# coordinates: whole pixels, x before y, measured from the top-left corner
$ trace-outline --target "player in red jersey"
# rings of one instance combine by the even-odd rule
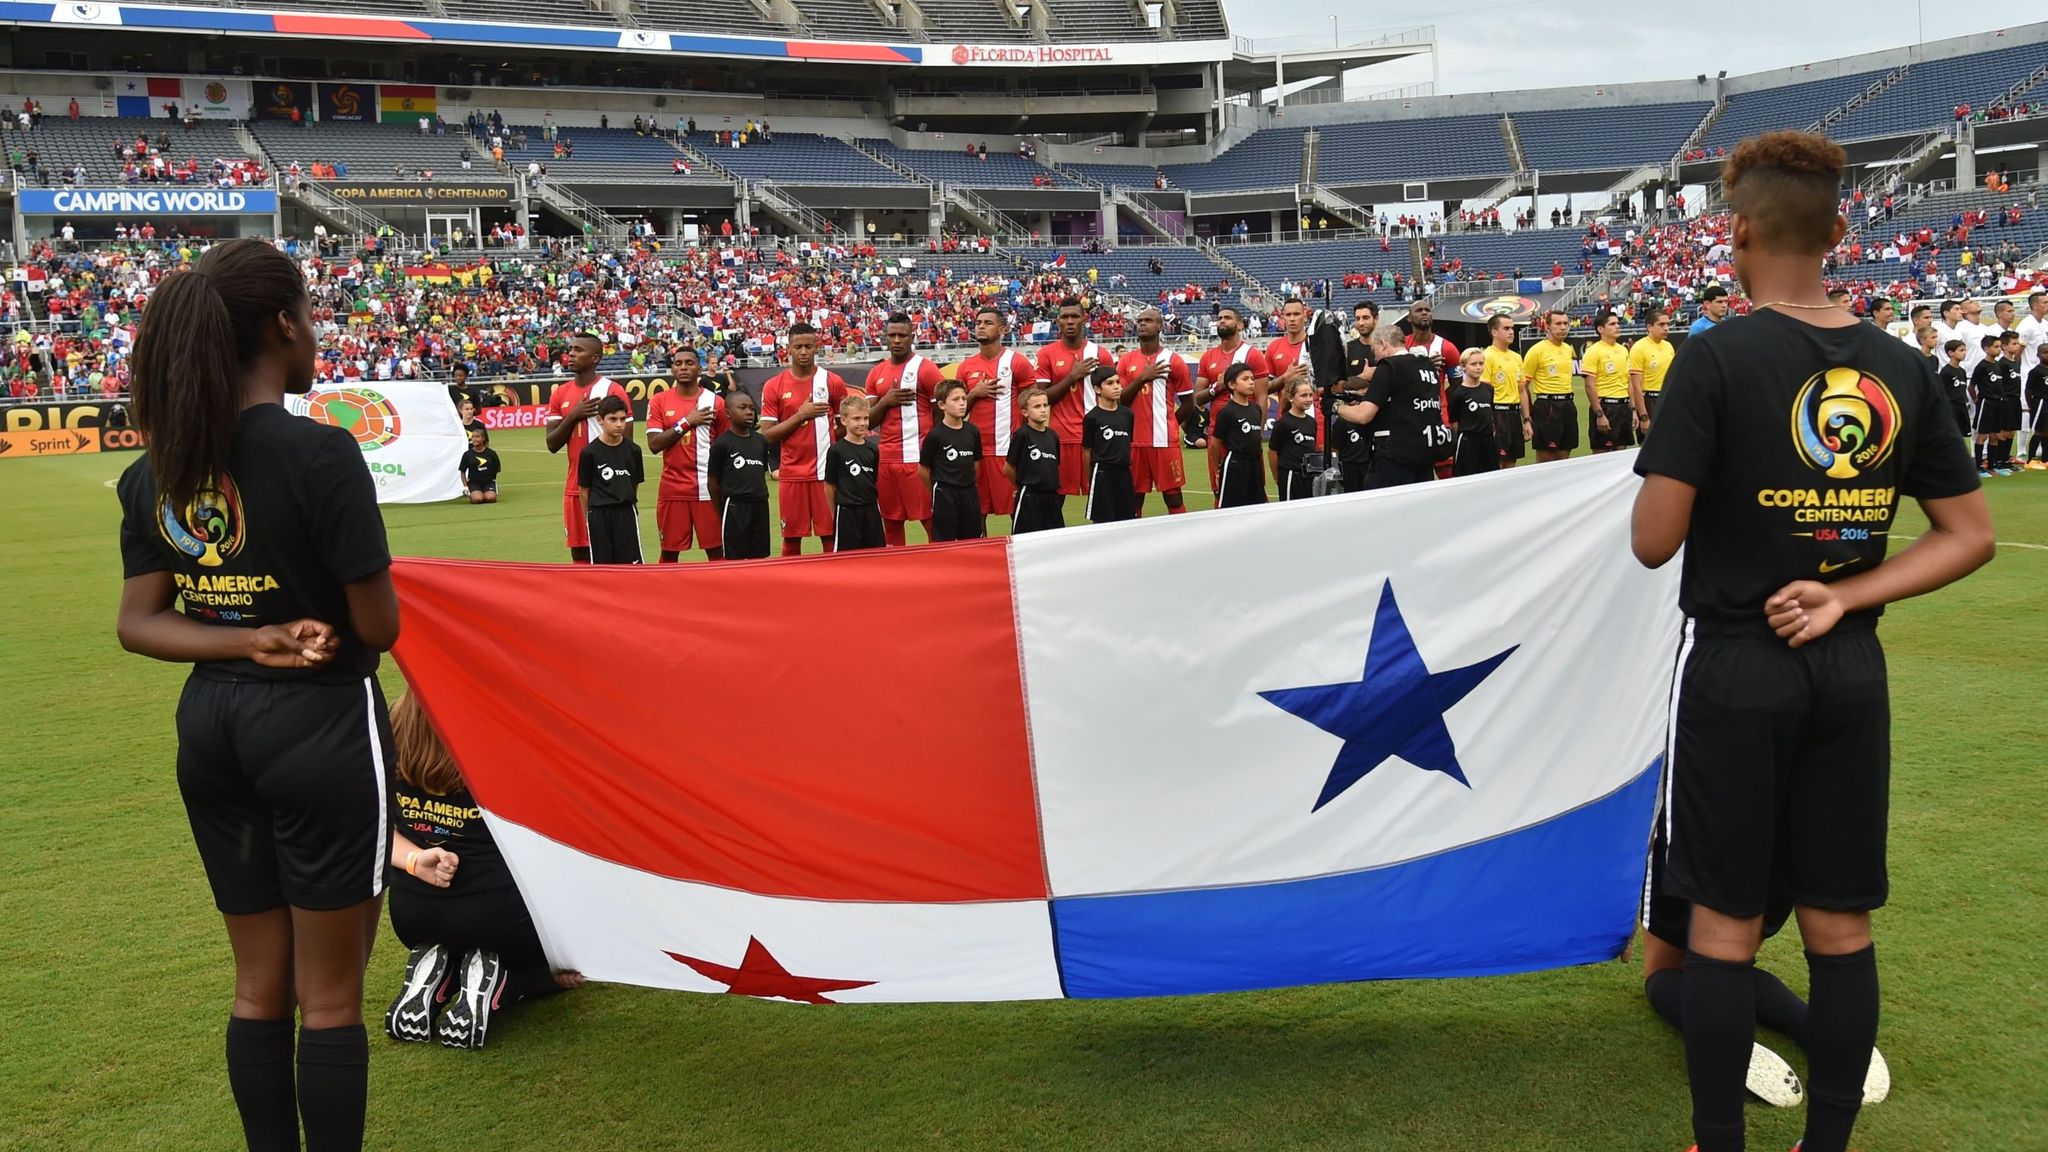
[[[1194,393],[1194,380],[1186,360],[1161,345],[1162,316],[1157,308],[1146,308],[1137,315],[1138,347],[1119,358],[1117,372],[1124,385],[1123,402],[1133,413],[1131,472],[1140,516],[1146,492],[1158,490],[1169,514],[1183,514],[1184,464],[1175,412],[1182,399]]]
[[[1012,433],[1019,421],[1016,398],[1020,390],[1039,381],[1030,360],[1004,345],[1006,326],[1003,314],[995,306],[984,306],[975,313],[974,331],[980,351],[958,364],[954,377],[968,386],[969,418],[981,431],[983,456],[977,463],[977,487],[984,516],[1010,515],[1014,508],[1014,487],[1002,471]]]
[[[585,444],[598,435],[597,404],[609,394],[630,401],[623,387],[596,371],[604,352],[604,341],[592,332],[580,332],[571,338],[566,358],[572,379],[556,386],[550,394],[545,436],[550,454],[568,450],[563,517],[572,563],[590,563],[590,550],[587,525],[579,499],[578,466]]]
[[[1057,316],[1058,340],[1039,349],[1036,368],[1045,393],[1052,402],[1052,427],[1060,445],[1060,495],[1085,495],[1087,491],[1086,472],[1082,462],[1082,421],[1094,405],[1095,375],[1104,367],[1105,351],[1086,336],[1086,313],[1081,301],[1074,296],[1060,300]]]
[[[1307,305],[1297,298],[1291,298],[1283,304],[1280,314],[1283,326],[1283,334],[1271,341],[1264,351],[1271,377],[1269,386],[1283,397],[1289,395],[1291,387],[1300,382],[1314,383],[1312,367],[1306,345]],[[1327,427],[1319,396],[1311,404],[1310,413],[1315,423],[1315,451],[1325,451]]]
[[[780,444],[778,495],[784,556],[799,555],[804,535],[817,535],[823,552],[831,552],[834,510],[823,480],[824,459],[832,437],[832,414],[849,389],[842,378],[815,365],[819,339],[815,327],[799,321],[788,330],[790,368],[763,385],[762,407],[763,439],[770,445]]]
[[[1220,308],[1216,320],[1217,346],[1206,351],[1200,358],[1193,401],[1203,415],[1202,429],[1209,442],[1208,455],[1211,490],[1217,491],[1217,472],[1225,449],[1214,433],[1216,413],[1231,400],[1230,392],[1220,386],[1225,372],[1232,363],[1250,363],[1255,375],[1254,407],[1261,413],[1266,411],[1271,372],[1265,354],[1243,340],[1244,319],[1238,307],[1226,304]]]
[[[1444,405],[1442,410],[1447,428],[1452,424],[1448,390],[1452,383],[1461,379],[1460,351],[1456,345],[1433,331],[1433,312],[1428,300],[1417,300],[1410,307],[1409,318],[1410,329],[1405,340],[1406,346],[1430,357],[1437,371]],[[1446,459],[1437,463],[1435,469],[1439,479],[1452,476],[1452,460]]]
[[[682,347],[674,355],[672,370],[674,388],[652,395],[648,402],[647,450],[663,459],[657,504],[660,563],[675,563],[694,539],[712,561],[722,558],[719,509],[710,501],[708,485],[711,445],[727,428],[724,400],[701,385],[701,362],[694,348]]]
[[[905,546],[907,521],[919,521],[930,535],[932,511],[931,493],[919,477],[921,443],[933,421],[936,388],[944,378],[938,365],[913,351],[912,320],[901,312],[888,315],[883,333],[888,359],[868,370],[864,389],[873,399],[873,417],[878,434],[880,459],[877,492],[886,546]]]

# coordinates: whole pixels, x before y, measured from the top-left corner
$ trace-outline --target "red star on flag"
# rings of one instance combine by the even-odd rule
[[[791,975],[757,939],[750,936],[741,965],[735,968],[672,952],[666,954],[710,979],[727,985],[727,994],[769,998],[780,998],[801,1003],[820,1004],[837,1003],[823,994],[868,986],[876,982],[841,980]]]

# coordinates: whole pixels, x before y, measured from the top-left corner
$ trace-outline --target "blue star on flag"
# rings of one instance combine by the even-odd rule
[[[1443,716],[1515,652],[1518,644],[1478,663],[1447,671],[1432,672],[1422,660],[1388,582],[1382,588],[1366,662],[1359,681],[1261,691],[1263,699],[1345,741],[1312,811],[1323,807],[1389,759],[1398,758],[1418,768],[1442,773],[1470,788]]]

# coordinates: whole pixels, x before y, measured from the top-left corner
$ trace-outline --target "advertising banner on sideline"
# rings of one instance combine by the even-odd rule
[[[305,397],[286,397],[287,409],[348,431],[355,438],[376,483],[379,503],[422,503],[451,499],[460,495],[459,458],[468,441],[443,383],[395,380],[317,387]]]

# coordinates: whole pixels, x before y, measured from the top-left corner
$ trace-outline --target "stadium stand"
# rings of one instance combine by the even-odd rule
[[[962,43],[991,42],[1031,42],[1035,37],[1029,26],[1006,17],[1004,7],[992,0],[919,0],[918,7],[924,12],[926,33],[935,41],[954,41]]]
[[[1192,284],[1208,290],[1229,275],[1197,248],[1174,245],[1145,245],[1092,254],[1073,248],[1023,247],[1012,249],[1018,257],[1037,267],[1057,259],[1063,251],[1067,259],[1063,268],[1067,275],[1085,277],[1091,268],[1097,272],[1095,283],[1100,289],[1126,293],[1137,300],[1154,303],[1159,293]],[[1160,260],[1162,271],[1154,274],[1149,266],[1152,259]],[[1111,283],[1118,274],[1125,278],[1121,286]]]
[[[1879,69],[1839,77],[1733,94],[1728,98],[1727,107],[1703,140],[1703,148],[1731,148],[1742,139],[1775,129],[1805,129],[1889,73],[1890,69]]]
[[[390,15],[431,17],[435,14],[424,0],[293,0],[292,8],[354,12],[359,11]],[[199,0],[199,2],[227,7],[243,7],[247,5],[230,0]]]
[[[1303,129],[1270,129],[1256,132],[1214,159],[1205,163],[1164,165],[1162,169],[1173,183],[1192,192],[1217,192],[1295,186],[1301,179]]]
[[[1061,0],[1050,7],[1053,19],[1047,35],[1054,41],[1094,41],[1135,39],[1141,34],[1158,35],[1157,30],[1146,28],[1140,19],[1132,0]]]
[[[440,0],[448,15],[458,19],[516,22],[534,24],[616,24],[616,18],[593,0],[572,1],[566,4],[540,0]]]
[[[804,0],[798,7],[805,27],[813,36],[866,40],[902,39],[910,35],[907,29],[885,24],[874,4],[866,0]]]
[[[1172,7],[1177,19],[1172,28],[1173,39],[1181,40],[1203,40],[1227,38],[1230,34],[1221,0],[1178,0]]]
[[[1381,182],[1505,174],[1512,169],[1496,115],[1467,116],[1320,126],[1318,182],[1333,185],[1355,182]]]
[[[1078,187],[1077,182],[1051,168],[1008,151],[990,149],[985,156],[967,157],[964,147],[960,151],[904,148],[884,139],[866,139],[861,142],[876,153],[907,168],[933,183],[951,183],[967,187],[1032,188],[1035,180],[1051,179],[1055,187]]]
[[[544,139],[541,125],[508,126],[515,141],[524,132],[525,148],[505,147],[505,159],[516,172],[532,161],[544,165],[551,180],[596,180],[634,182],[670,182],[689,179],[727,183],[722,175],[699,164],[688,177],[672,170],[681,153],[659,135],[641,135],[628,128],[575,127],[558,129],[558,139],[573,142],[573,154],[556,158],[553,143]]]
[[[295,127],[279,121],[255,121],[249,127],[262,149],[280,167],[295,162],[308,166],[317,161],[345,163],[347,179],[380,180],[393,178],[395,166],[402,164],[408,174],[431,168],[438,180],[463,180],[461,161],[466,152],[476,166],[467,176],[476,179],[498,177],[482,148],[452,126],[446,135],[421,135],[413,125],[325,122]]]
[[[751,179],[766,178],[789,184],[848,184],[865,185],[906,183],[904,177],[840,139],[813,134],[777,131],[769,143],[751,143],[743,147],[718,147],[708,133],[700,132],[685,142],[714,164],[734,174]]]
[[[189,129],[168,120],[133,117],[89,117],[73,121],[57,116],[44,116],[40,127],[25,132],[10,128],[4,135],[9,152],[33,153],[53,185],[61,183],[62,172],[82,163],[86,171],[86,183],[117,187],[123,184],[124,161],[115,154],[119,145],[133,143],[139,136],[146,137],[152,149],[161,147],[168,160],[179,163],[195,158],[199,163],[199,179],[204,182],[216,157],[235,163],[249,159],[229,122],[204,119]],[[28,184],[36,183],[32,172],[23,177]]]
[[[650,27],[678,29],[722,29],[756,31],[772,35],[780,32],[762,6],[758,7],[749,0],[635,0],[632,8],[640,21]]]
[[[1682,103],[1515,112],[1512,118],[1529,165],[1546,172],[1629,167],[1669,161],[1713,105],[1708,101]]]
[[[1057,169],[1080,182],[1092,181],[1106,188],[1115,187],[1143,191],[1156,189],[1155,178],[1162,173],[1158,169],[1143,165],[1107,164],[1082,164],[1069,163],[1054,165]],[[1178,188],[1169,177],[1167,188]]]
[[[1932,234],[1932,249],[1918,248],[1912,259],[1924,268],[1930,259],[1940,271],[1953,277],[1959,272],[1964,251],[1970,251],[1972,265],[1994,263],[2001,245],[2017,249],[2017,258],[2027,258],[2048,245],[2048,209],[2027,208],[2027,190],[1999,193],[1977,190],[1932,195],[1896,213],[1891,220],[1866,224],[1855,237],[1864,260],[1841,264],[1830,274],[1838,280],[1875,283],[1879,288],[1914,278],[1908,262],[1883,259],[1879,253],[1902,232],[1911,240],[1924,231]],[[1969,228],[1963,214],[1982,211],[1986,222]],[[1949,232],[1960,224],[1967,229],[1967,237],[1952,241]],[[2005,213],[2016,206],[2020,211],[2020,221],[2008,224]]]
[[[1965,103],[1979,109],[1994,101],[2012,85],[2048,63],[2048,43],[2032,43],[1980,54],[1964,55],[1914,64],[1900,81],[1873,100],[1828,127],[1828,134],[1838,140],[1853,140],[1886,134],[1922,131],[1954,121],[1954,108]]]

